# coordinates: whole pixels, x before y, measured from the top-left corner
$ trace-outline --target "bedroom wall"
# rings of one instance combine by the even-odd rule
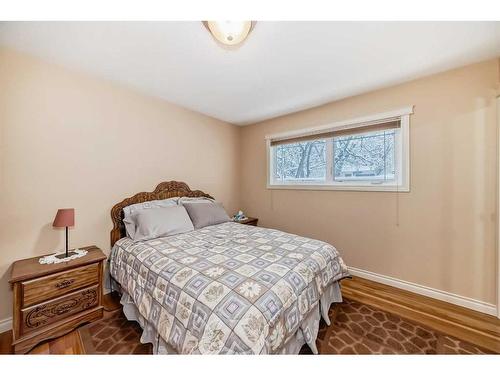
[[[15,260],[47,253],[64,247],[64,233],[50,226],[58,207],[76,207],[76,227],[70,231],[70,242],[75,247],[96,244],[109,253],[110,209],[114,203],[136,192],[154,188],[159,181],[174,179],[186,181],[190,186],[209,192],[222,201],[230,213],[241,207],[249,214],[259,217],[259,224],[321,239],[333,243],[341,252],[348,265],[494,304],[495,300],[496,133],[494,97],[499,93],[499,60],[488,61],[260,123],[239,128],[109,82],[71,71],[7,49],[0,49],[0,236],[0,323],[11,315],[11,293],[8,283],[10,264]],[[266,189],[266,159],[264,135],[308,127],[412,105],[416,105],[411,120],[411,193],[274,190]]]
[[[492,60],[324,105],[319,107],[244,127],[241,134],[242,159],[240,168],[242,208],[249,214],[259,217],[259,225],[276,228],[328,241],[338,248],[349,266],[490,303],[495,304],[495,220],[496,214],[497,140],[495,98],[499,93],[499,60]],[[410,121],[411,153],[411,193],[286,190],[266,190],[266,162],[265,135],[315,126],[399,108],[410,105],[415,105]]]
[[[139,191],[150,191],[160,182],[166,180],[186,181],[190,186],[210,193],[232,213],[239,207],[238,184],[239,140],[237,127],[181,108],[161,100],[149,97],[109,82],[64,69],[7,49],[0,49],[0,216],[0,322],[11,316],[11,293],[8,282],[11,263],[15,260],[47,253],[64,248],[64,231],[52,229],[52,221],[58,208],[73,206],[76,210],[76,227],[70,231],[70,244],[75,247],[95,244],[109,253],[109,234],[112,227],[109,210],[115,203]]]

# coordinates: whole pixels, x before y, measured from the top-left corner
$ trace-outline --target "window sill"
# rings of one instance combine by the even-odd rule
[[[326,190],[346,191],[387,192],[402,192],[406,193],[410,192],[409,186],[391,186],[387,185],[385,186],[377,185],[355,186],[346,186],[323,184],[318,185],[292,184],[281,184],[283,185],[268,184],[266,189],[277,190],[319,190],[317,191]]]

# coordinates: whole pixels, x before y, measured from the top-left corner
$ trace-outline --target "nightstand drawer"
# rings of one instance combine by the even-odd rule
[[[57,297],[74,290],[90,285],[99,283],[99,264],[95,263],[86,266],[27,281],[21,283],[23,299],[22,300],[22,306],[25,307]]]
[[[95,306],[99,305],[99,284],[92,287],[77,291],[49,301],[30,307],[21,310],[21,331],[23,335],[35,330],[48,326],[61,320]]]

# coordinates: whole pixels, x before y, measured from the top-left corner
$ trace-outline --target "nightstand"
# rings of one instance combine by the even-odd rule
[[[237,223],[244,224],[248,225],[257,226],[258,220],[258,218],[247,217],[246,219],[240,221],[236,221]]]
[[[39,256],[14,262],[12,266],[11,277],[9,281],[13,286],[13,348],[15,353],[25,353],[42,341],[60,336],[69,332],[84,323],[99,319],[103,316],[102,295],[103,263],[106,257],[102,251],[95,246],[81,248],[89,252],[84,256],[67,262],[56,264],[39,264]]]

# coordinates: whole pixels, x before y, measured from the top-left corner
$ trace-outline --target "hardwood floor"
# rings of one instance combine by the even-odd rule
[[[342,292],[345,297],[380,309],[436,330],[467,341],[495,352],[500,353],[500,319],[451,304],[364,279],[356,277],[351,280],[343,280],[342,285]],[[78,332],[76,330],[59,338],[42,343],[31,350],[28,354],[84,354],[83,346]],[[12,353],[10,346],[11,340],[11,331],[0,334],[0,354]],[[115,294],[109,294],[104,297],[105,310],[112,311],[120,308],[119,297]]]
[[[81,340],[80,336],[76,330],[57,339],[42,343],[37,346],[30,351],[29,354],[85,354]]]
[[[12,338],[12,331],[10,330],[0,334],[0,354],[13,354],[12,347],[11,348]]]

